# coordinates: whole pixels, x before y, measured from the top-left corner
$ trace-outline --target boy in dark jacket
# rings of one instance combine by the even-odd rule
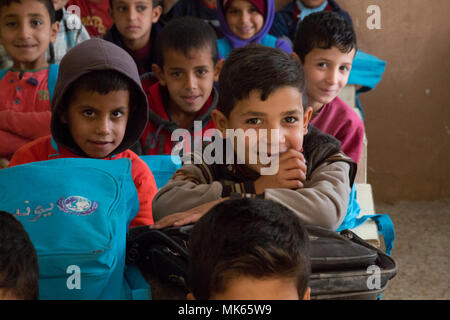
[[[342,10],[334,0],[295,0],[293,1],[276,12],[270,33],[271,34],[278,37],[286,37],[293,41],[298,25],[306,16],[312,13],[322,11],[333,11],[338,13],[344,17],[348,21],[352,24],[351,16],[346,11]]]
[[[152,64],[155,63],[155,41],[161,27],[158,23],[159,18],[162,12],[162,8],[160,0],[110,0],[110,4],[109,13],[114,23],[103,38],[114,43],[127,51],[132,57],[138,67],[138,71],[140,76],[151,73],[152,69]]]

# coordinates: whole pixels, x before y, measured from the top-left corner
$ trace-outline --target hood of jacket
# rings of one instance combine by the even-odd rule
[[[122,142],[108,157],[118,154],[128,149],[137,142],[146,126],[148,118],[148,105],[145,93],[142,88],[137,68],[135,63],[131,56],[124,50],[111,42],[98,38],[92,38],[81,43],[68,51],[61,61],[59,69],[58,79],[54,91],[53,98],[51,104],[52,111],[51,128],[52,137],[57,144],[80,156],[86,156],[85,154],[72,139],[68,126],[61,121],[60,117],[68,106],[64,105],[63,101],[63,97],[65,93],[78,78],[92,71],[99,70],[114,70],[128,77],[136,86],[138,90],[136,90],[138,96],[132,98],[133,104],[132,111],[129,115],[126,131]]]
[[[256,42],[261,43],[262,38],[269,33],[274,19],[275,9],[274,4],[274,0],[266,0],[266,13],[264,19],[264,24],[261,30],[251,38],[246,40],[240,38],[232,32],[226,20],[223,5],[224,0],[217,0],[217,15],[220,22],[220,28],[224,36],[230,43],[232,48],[236,48],[244,46],[252,42]]]

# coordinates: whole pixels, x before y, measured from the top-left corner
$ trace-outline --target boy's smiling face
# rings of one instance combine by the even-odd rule
[[[33,0],[22,0],[21,3],[12,2],[9,6],[2,6],[0,10],[0,39],[6,51],[12,58],[14,62],[14,68],[31,70],[35,69],[39,69],[47,66],[46,53],[50,43],[54,42],[58,33],[59,23],[51,24],[50,17],[48,11],[43,3]]]
[[[258,150],[257,144],[260,142],[261,134],[267,133],[267,152],[272,156],[280,155],[290,149],[294,149],[298,151],[302,149],[304,135],[307,133],[307,126],[312,113],[310,107],[303,113],[302,94],[296,87],[285,86],[277,89],[269,95],[265,101],[261,100],[260,92],[255,90],[250,92],[249,97],[236,102],[228,118],[223,115],[220,111],[214,110],[212,115],[216,126],[222,133],[225,138],[227,129],[241,129],[245,132],[252,128],[256,133],[257,139],[249,139],[250,135],[246,136],[245,147],[245,164],[259,173],[262,166],[259,162],[260,158],[260,153],[266,151]],[[250,163],[251,155],[257,154],[258,164]],[[277,137],[272,137],[270,131],[274,129],[278,129],[279,133]],[[275,154],[270,154],[272,150],[277,150]],[[235,142],[235,148],[239,144]]]
[[[244,40],[250,39],[254,36],[263,28],[264,24],[264,18],[262,14],[258,11],[256,7],[249,2],[244,0],[234,0],[229,6],[225,13],[225,17],[229,27],[232,32],[240,38]]]
[[[162,7],[160,6],[153,7],[153,0],[113,0],[113,4],[111,8],[108,9],[111,17],[122,37],[124,44],[132,50],[136,50],[142,48],[148,43],[150,36],[152,24],[157,22],[162,12]]]
[[[106,157],[112,152],[121,144],[125,134],[129,115],[129,90],[110,91],[104,95],[94,91],[81,90],[75,94],[74,98],[70,103],[66,114],[63,115],[61,121],[68,124],[71,135],[74,141],[78,146],[88,157],[101,159]]]
[[[164,65],[162,69],[158,66],[154,64],[154,71],[158,78],[161,85],[166,86],[169,92],[169,109],[179,113],[194,114],[201,110],[201,109],[211,95],[214,81],[218,80],[219,69],[214,63],[212,56],[211,48],[207,45],[196,49],[191,49],[186,56],[182,51],[169,49],[164,54]]]
[[[334,46],[329,49],[325,49],[315,48],[306,55],[304,61],[303,65],[306,81],[308,100],[309,105],[313,107],[314,111],[319,110],[325,104],[333,100],[341,91],[347,83],[351,68],[353,59],[355,55],[355,48],[348,53],[341,52],[337,47]]]

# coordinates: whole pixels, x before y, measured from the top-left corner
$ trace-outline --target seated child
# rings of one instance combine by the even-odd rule
[[[352,21],[350,16],[346,11],[342,10],[334,0],[294,0],[276,12],[270,33],[271,34],[277,37],[286,37],[293,40],[299,24],[305,17],[314,12],[327,11],[331,11],[336,12],[342,16],[352,25]]]
[[[174,130],[181,128],[186,129],[192,134],[194,127],[194,121],[198,121],[202,135],[207,130],[215,127],[211,119],[211,112],[217,107],[218,95],[213,85],[218,79],[221,64],[218,60],[215,31],[205,22],[196,17],[183,17],[170,21],[164,28],[157,39],[157,62],[154,66],[154,73],[160,81],[148,88],[147,93],[150,111],[149,121],[141,140],[142,149],[144,154],[171,154],[176,141],[172,141],[171,137]]]
[[[361,119],[353,109],[337,96],[347,83],[357,48],[355,34],[351,24],[336,12],[319,12],[306,17],[300,24],[295,39],[293,56],[297,58],[303,66],[306,79],[306,89],[308,97],[308,105],[313,108],[313,113],[311,123],[322,131],[336,137],[341,143],[341,147],[345,154],[358,163],[360,159],[363,147],[364,131],[364,125]]]
[[[225,201],[214,207],[197,222],[190,235],[190,262],[188,274],[188,281],[191,293],[187,295],[187,299],[252,300],[297,300],[301,299],[310,300],[310,289],[308,285],[310,271],[309,238],[306,230],[294,213],[284,206],[273,201],[258,199],[238,199]]]
[[[171,20],[177,18],[185,16],[191,16],[199,18],[203,20],[213,27],[218,37],[222,37],[220,29],[220,23],[218,19],[217,12],[217,0],[180,0],[175,3],[171,8],[166,8],[166,4],[164,4],[164,10],[165,12],[161,18],[161,22],[165,25]]]
[[[224,36],[224,38],[218,40],[219,58],[226,58],[232,49],[241,47],[253,42],[260,43],[266,46],[279,48],[289,53],[293,52],[290,44],[282,39],[278,39],[268,33],[272,25],[274,14],[274,0],[218,0],[217,5],[218,16],[220,23],[220,28]]]
[[[137,65],[139,74],[142,78],[144,74],[152,72],[152,64],[155,63],[155,46],[156,38],[161,28],[157,22],[162,12],[162,9],[160,0],[110,0],[110,5],[109,12],[114,23],[103,38],[114,43],[127,51],[133,58]]]
[[[65,6],[68,11],[72,11],[71,9],[75,8],[79,9],[79,14],[82,23],[91,37],[97,37],[105,35],[107,31],[111,27],[113,23],[108,11],[110,4],[110,0],[69,0],[68,4]],[[71,7],[76,6],[78,7]]]
[[[20,222],[11,214],[4,211],[0,211],[0,300],[14,300],[18,299],[29,300],[37,300],[39,295],[38,285],[39,273],[38,260],[36,251],[26,231]]]
[[[52,102],[51,136],[42,137],[24,146],[16,152],[11,160],[10,166],[31,162],[63,158],[83,157],[110,160],[122,158],[130,158],[132,165],[131,173],[136,186],[140,205],[139,213],[131,222],[130,226],[153,224],[151,201],[157,189],[153,176],[147,165],[129,148],[137,142],[146,125],[148,117],[148,108],[145,94],[142,89],[136,66],[132,58],[124,50],[109,42],[98,38],[94,38],[85,41],[69,51],[61,61],[59,77]]]
[[[49,66],[46,59],[46,53],[50,43],[54,42],[57,36],[59,23],[55,21],[55,13],[52,0],[12,0],[0,2],[0,38],[7,54],[13,59],[13,68],[3,71],[0,82],[0,158],[10,158],[15,151],[25,144],[35,139],[50,133],[50,89],[48,84],[49,74]]]
[[[335,231],[340,226],[346,214],[351,188],[356,172],[356,164],[341,151],[339,141],[333,137],[323,133],[312,125],[308,125],[312,112],[303,99],[305,81],[303,73],[297,62],[286,53],[278,49],[256,45],[233,49],[224,65],[219,77],[219,105],[212,115],[215,125],[222,135],[215,135],[213,142],[205,147],[201,154],[194,152],[190,158],[183,157],[183,165],[165,186],[159,190],[153,201],[153,210],[157,228],[196,222],[210,207],[229,197],[253,197],[273,200],[289,207],[305,224],[315,224]]]
[[[47,59],[49,63],[59,64],[63,56],[72,48],[76,45],[90,38],[89,34],[81,22],[80,18],[77,15],[67,11],[64,7],[67,4],[68,0],[53,0],[56,15],[56,19],[59,23],[59,31],[55,42],[51,44],[48,53]]]

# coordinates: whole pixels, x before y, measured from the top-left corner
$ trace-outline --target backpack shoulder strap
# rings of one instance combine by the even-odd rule
[[[2,69],[4,70],[0,70],[0,81],[8,71],[8,69]]]
[[[51,101],[53,94],[53,93],[56,83],[58,75],[59,67],[59,65],[55,64],[50,64],[49,68],[48,81],[48,88],[50,99]]]
[[[264,36],[261,41],[261,44],[265,46],[275,48],[276,46],[277,39],[276,37],[269,34],[268,34]]]
[[[222,38],[217,40],[217,43],[219,54],[221,57],[226,58],[232,49],[230,44],[226,38]]]

